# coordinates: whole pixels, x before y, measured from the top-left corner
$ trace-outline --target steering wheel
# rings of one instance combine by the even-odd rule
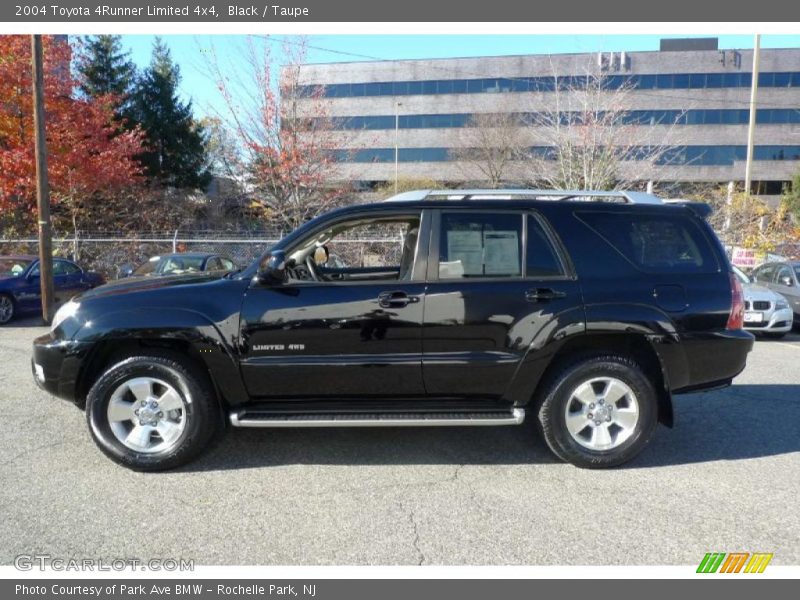
[[[312,279],[316,281],[324,281],[325,279],[320,272],[318,267],[314,261],[311,253],[305,258],[305,264]]]

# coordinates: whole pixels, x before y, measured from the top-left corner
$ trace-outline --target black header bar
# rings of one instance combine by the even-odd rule
[[[227,22],[255,23],[386,22],[710,22],[786,22],[800,21],[800,3],[783,0],[765,0],[746,4],[740,0],[717,1],[675,0],[668,2],[645,2],[641,0],[573,0],[569,2],[498,0],[487,2],[454,2],[450,0],[403,0],[399,2],[385,2],[377,0],[273,0],[256,2],[221,0],[151,0],[12,0],[0,3],[0,20],[5,23],[82,22]]]

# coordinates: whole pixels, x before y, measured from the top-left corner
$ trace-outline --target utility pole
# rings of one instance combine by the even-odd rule
[[[45,122],[42,42],[41,35],[31,35],[33,87],[33,100],[37,186],[38,228],[40,282],[42,312],[44,320],[48,324],[52,321],[53,297],[53,285],[51,232],[46,140],[45,133]]]
[[[751,91],[749,110],[749,121],[745,178],[745,198],[749,199],[751,191],[752,171],[752,167],[754,147],[754,137],[756,122],[756,111],[759,70],[760,48],[760,34],[755,34],[754,39]]]

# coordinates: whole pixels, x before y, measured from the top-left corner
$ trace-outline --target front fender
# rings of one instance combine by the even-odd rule
[[[131,308],[122,310],[105,312],[84,322],[70,337],[77,343],[89,344],[94,348],[122,347],[131,343],[188,351],[191,358],[202,361],[219,392],[229,404],[239,404],[247,401],[248,397],[240,376],[236,342],[238,338],[238,315],[232,315],[220,323],[216,323],[203,314],[191,310],[175,308]],[[95,357],[89,356],[86,362],[87,368]]]

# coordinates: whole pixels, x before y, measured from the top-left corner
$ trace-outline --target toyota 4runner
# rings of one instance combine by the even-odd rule
[[[665,202],[652,195],[630,192],[503,190],[413,191],[380,203],[343,208],[315,218],[284,238],[259,260],[239,273],[125,279],[85,292],[58,310],[49,334],[34,340],[32,365],[35,381],[43,388],[84,408],[92,438],[111,459],[136,470],[158,470],[179,466],[198,456],[227,427],[514,426],[532,420],[555,455],[580,467],[612,467],[627,462],[644,448],[658,424],[673,425],[671,394],[726,386],[743,369],[754,338],[742,330],[743,292],[716,237],[704,218],[710,209],[704,204]]]

